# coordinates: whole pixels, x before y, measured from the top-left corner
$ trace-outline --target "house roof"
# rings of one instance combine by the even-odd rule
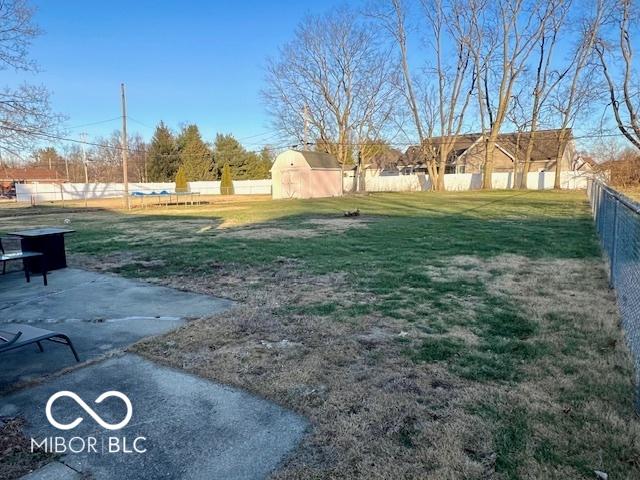
[[[598,163],[595,159],[590,156],[586,155],[580,155],[579,160],[586,164],[590,165],[592,167],[597,167]]]
[[[550,130],[539,130],[535,132],[531,157],[532,162],[540,161],[555,160],[557,155],[559,143],[559,128]],[[519,133],[513,133],[499,134],[496,145],[509,156],[523,161],[524,157],[531,135],[527,132]],[[455,141],[452,151],[449,155],[448,162],[454,163],[459,157],[480,147],[483,134],[479,133],[459,135]],[[403,159],[403,164],[412,165],[422,163],[420,147],[416,145],[408,148]],[[443,141],[442,137],[433,137],[425,142],[430,142],[436,152]],[[571,128],[564,141],[566,144],[573,139]]]
[[[531,156],[531,161],[555,160],[557,156],[560,143],[559,136],[561,130],[541,130],[536,132],[533,141],[533,148]],[[524,154],[528,146],[530,139],[530,133],[520,133],[519,148],[517,148],[518,142],[518,133],[508,133],[499,135],[497,143],[515,156],[517,155],[520,160],[524,160]],[[571,129],[568,135],[564,140],[565,144],[573,138]]]
[[[321,152],[307,151],[298,151],[304,157],[306,161],[312,169],[341,169],[340,165],[336,158],[332,155],[325,153]]]
[[[61,180],[55,170],[50,170],[46,168],[36,167],[0,167],[0,180],[9,181],[33,181],[56,180]]]

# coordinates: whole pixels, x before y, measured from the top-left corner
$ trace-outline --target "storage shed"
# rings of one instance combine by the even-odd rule
[[[335,157],[329,154],[319,152],[288,150],[278,155],[271,169],[272,179],[272,195],[273,199],[294,198],[314,198],[338,196],[342,196],[342,173],[340,165]]]

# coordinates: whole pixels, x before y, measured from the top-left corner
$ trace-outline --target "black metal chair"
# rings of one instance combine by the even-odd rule
[[[48,286],[47,273],[46,258],[44,254],[40,252],[23,251],[21,246],[20,239],[16,237],[0,237],[0,260],[2,263],[2,274],[6,274],[6,263],[10,261],[22,260],[25,277],[27,282],[30,282],[30,275],[31,259],[38,258],[41,263],[41,267],[44,285]],[[9,248],[7,245],[13,245],[13,248]]]

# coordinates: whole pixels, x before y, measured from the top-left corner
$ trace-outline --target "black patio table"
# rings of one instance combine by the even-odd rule
[[[64,235],[76,231],[69,229],[48,227],[12,232],[9,235],[21,237],[22,251],[40,252],[45,255],[47,269],[50,271],[67,267],[64,239]],[[40,274],[41,266],[36,264],[32,266],[32,271]]]

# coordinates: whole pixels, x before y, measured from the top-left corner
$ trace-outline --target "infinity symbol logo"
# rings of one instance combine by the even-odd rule
[[[74,428],[84,421],[82,417],[76,418],[73,422],[66,424],[61,424],[54,419],[51,412],[52,405],[58,399],[62,397],[68,397],[72,399],[102,427],[109,430],[117,430],[122,428],[128,424],[132,416],[132,405],[127,396],[120,392],[116,391],[108,391],[100,395],[95,401],[98,405],[107,398],[112,397],[116,397],[122,400],[125,404],[127,408],[127,413],[124,419],[120,422],[116,424],[111,424],[106,422],[90,407],[77,395],[73,392],[69,391],[60,391],[49,398],[46,405],[46,416],[51,425],[61,430],[69,430]]]

